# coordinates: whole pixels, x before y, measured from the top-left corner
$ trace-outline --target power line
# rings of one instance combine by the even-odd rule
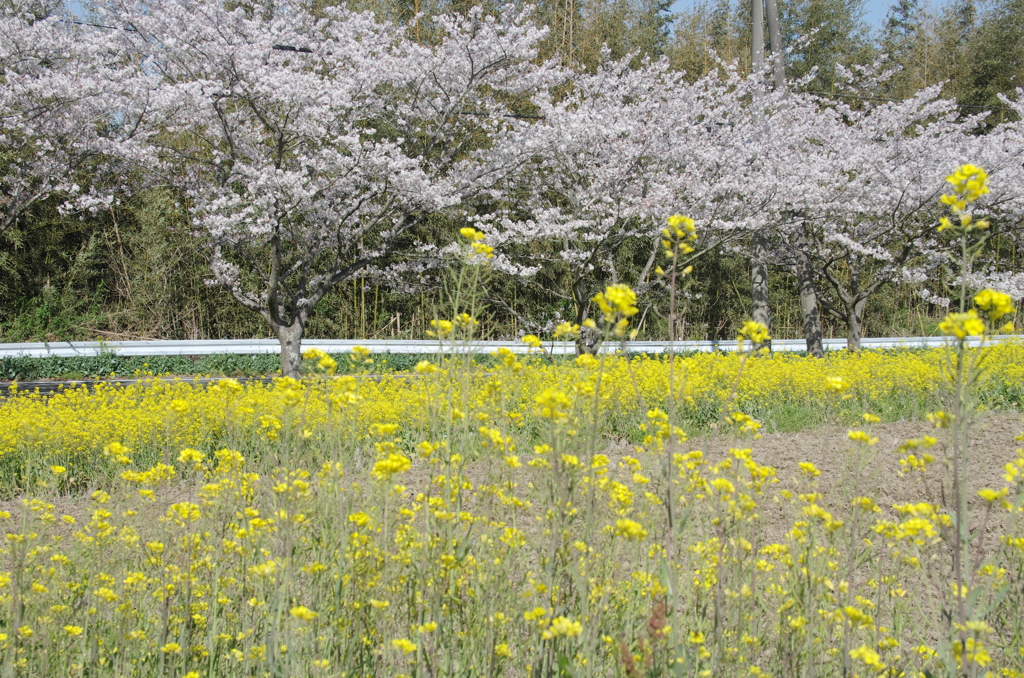
[[[71,24],[80,25],[112,30],[124,30],[132,32],[139,32],[135,27],[124,27],[110,26],[97,23],[83,21],[76,19],[72,19]]]

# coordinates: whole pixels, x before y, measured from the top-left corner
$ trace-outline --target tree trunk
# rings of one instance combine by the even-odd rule
[[[769,43],[773,58],[774,82],[776,90],[781,91],[786,89],[785,72],[785,67],[782,50],[778,7],[777,0],[765,0],[767,20],[769,35]]]
[[[861,324],[863,313],[870,290],[862,290],[860,284],[861,280],[860,273],[859,258],[853,254],[846,258],[849,271],[849,292],[845,298],[848,332],[848,342],[847,349],[851,352],[859,352],[862,333]]]
[[[861,341],[862,335],[861,325],[863,312],[866,300],[859,300],[847,305],[847,316],[846,321],[848,329],[848,343],[847,347],[849,352],[859,352],[861,349]]]
[[[817,358],[824,358],[822,338],[822,328],[811,262],[806,252],[807,240],[805,232],[802,227],[798,231],[796,241],[796,254],[797,262],[795,266],[795,271],[800,299],[803,329],[805,336],[807,352]]]
[[[586,291],[586,284],[582,276],[577,278],[572,287],[574,299],[576,306],[576,314],[574,322],[581,328],[575,342],[577,355],[588,354],[596,354],[601,342],[602,335],[600,330],[590,330],[582,325],[587,317],[590,306]]]
[[[751,272],[752,294],[752,320],[761,324],[771,331],[769,300],[767,253],[767,239],[763,233],[759,232],[754,234],[751,244]],[[761,346],[770,347],[770,340]]]
[[[302,361],[301,352],[301,343],[304,332],[304,324],[296,320],[289,326],[271,324],[281,346],[280,358],[282,376],[299,379],[299,369]]]

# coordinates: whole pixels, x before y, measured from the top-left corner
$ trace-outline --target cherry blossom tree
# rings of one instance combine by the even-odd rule
[[[998,125],[982,137],[976,138],[971,163],[983,168],[988,174],[988,192],[973,205],[976,219],[985,218],[991,225],[979,237],[987,240],[994,236],[1004,244],[1018,250],[1024,247],[1024,88],[1018,88],[1013,98],[1001,96],[1003,103],[1016,113],[1016,119]],[[955,287],[959,287],[958,275],[963,275],[969,289],[978,290],[989,288],[1008,294],[1016,300],[1024,299],[1024,273],[1006,269],[1005,264],[992,254],[993,247],[981,247],[977,257],[972,260],[970,271],[960,271],[959,251],[947,247],[939,251],[951,262],[944,268],[959,274],[947,282]],[[949,303],[926,289],[925,294],[935,301]]]
[[[108,207],[119,190],[117,172],[108,164],[115,149],[137,132],[144,98],[129,90],[135,66],[113,47],[110,33],[73,23],[70,17],[38,2],[8,2],[0,6],[0,233],[6,231],[33,205],[52,196],[59,197],[67,210],[100,209]]]
[[[546,93],[538,98],[540,120],[524,131],[524,141],[533,151],[533,163],[492,197],[514,196],[515,202],[498,211],[480,217],[476,223],[487,234],[488,242],[508,258],[497,262],[496,267],[527,277],[541,267],[564,269],[568,279],[567,294],[574,310],[573,320],[580,325],[588,318],[591,298],[608,280],[621,283],[615,262],[616,251],[631,238],[651,240],[650,255],[639,278],[643,281],[653,268],[656,251],[652,238],[670,209],[665,188],[663,158],[668,148],[669,134],[664,120],[673,101],[672,92],[680,80],[661,62],[631,69],[627,61],[606,63],[594,74],[575,74],[567,94]],[[546,247],[521,247],[544,242]]]
[[[226,286],[237,301],[265,318],[281,343],[282,372],[297,375],[303,331],[314,307],[336,285],[372,267],[383,269],[399,266],[412,241],[409,232],[431,214],[452,208],[515,168],[514,158],[501,167],[475,161],[473,151],[483,145],[502,147],[514,134],[507,107],[546,83],[545,69],[532,64],[542,33],[518,13],[500,21],[475,10],[466,17],[443,16],[433,19],[440,38],[432,46],[411,41],[402,28],[342,9],[330,9],[317,16],[299,6],[226,9],[219,0],[174,0],[138,9],[134,3],[102,2],[96,8],[102,24],[118,27],[123,51],[141,55],[138,77],[150,81],[146,142],[136,147],[133,159],[181,188],[188,201],[197,234],[209,248],[214,282]]]
[[[589,316],[592,296],[609,283],[632,284],[640,298],[663,283],[654,273],[661,250],[660,237],[667,215],[680,212],[696,219],[701,237],[683,268],[705,252],[748,235],[775,188],[750,180],[759,175],[759,168],[750,161],[759,154],[745,101],[751,84],[729,69],[724,76],[716,72],[691,85],[661,61],[632,68],[628,60],[606,62],[594,73],[574,74],[567,94],[553,93],[538,98],[542,119],[524,133],[536,158],[516,187],[505,187],[505,194],[514,197],[514,202],[477,220],[490,243],[509,256],[510,272],[526,277],[542,267],[564,269],[569,280],[567,297],[574,309],[573,321],[581,325]],[[634,280],[625,280],[616,263],[616,254],[632,240],[646,253]]]
[[[808,173],[810,188],[795,205],[806,218],[807,253],[832,295],[822,307],[847,325],[849,350],[859,350],[863,315],[868,299],[883,286],[902,280],[920,282],[945,258],[936,236],[940,206],[937,200],[945,188],[944,178],[962,164],[988,158],[996,163],[993,148],[1000,143],[997,137],[975,135],[981,117],[959,117],[954,101],[939,98],[939,87],[932,87],[900,102],[871,102],[855,107],[831,103],[806,112],[818,118],[819,137],[828,141],[810,150],[805,167],[817,166],[817,171]],[[817,151],[818,161],[810,159]]]

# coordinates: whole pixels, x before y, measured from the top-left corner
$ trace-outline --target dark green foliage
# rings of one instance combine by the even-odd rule
[[[874,55],[862,18],[863,10],[863,0],[784,0],[779,3],[784,47],[794,49],[787,62],[787,78],[798,79],[816,73],[807,86],[808,90],[829,93],[833,91],[837,83],[837,62],[845,65],[870,63]]]
[[[968,48],[968,72],[966,90],[961,97],[961,103],[998,108],[1004,106],[998,97],[1000,93],[1010,95],[1017,87],[1024,87],[1024,0],[997,0],[982,17]],[[1005,118],[1005,111],[998,111],[991,122],[996,123]]]
[[[889,10],[883,28],[879,47],[886,56],[885,65],[900,71],[886,84],[883,93],[890,97],[908,96],[928,83],[922,81],[919,65],[922,48],[927,49],[927,37],[924,32],[924,16],[919,0],[898,0]]]
[[[234,354],[199,356],[174,356],[124,357],[112,353],[97,356],[68,358],[62,357],[37,358],[27,357],[0,358],[0,381],[12,380],[23,381],[58,379],[128,378],[141,375],[199,375],[237,377],[272,375],[280,373],[280,360],[277,354],[240,355]],[[386,354],[375,354],[373,366],[368,369],[376,373],[410,371],[420,360],[431,359],[431,355],[417,354]],[[339,366],[338,372],[343,374],[354,371],[348,354],[333,354]],[[491,359],[487,355],[477,362],[489,363]],[[359,365],[358,372],[368,368]]]

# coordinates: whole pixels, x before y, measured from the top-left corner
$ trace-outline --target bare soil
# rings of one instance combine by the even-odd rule
[[[765,433],[761,439],[751,441],[722,436],[708,436],[690,439],[688,447],[704,451],[710,463],[726,457],[730,448],[751,446],[755,461],[775,468],[782,484],[800,475],[799,462],[812,462],[823,473],[817,482],[821,492],[828,497],[843,484],[856,482],[844,469],[848,466],[854,445],[847,436],[852,427],[833,426],[792,433]],[[935,466],[940,465],[946,454],[945,431],[937,430],[927,421],[901,421],[855,427],[869,432],[879,440],[872,448],[873,457],[859,480],[860,494],[871,496],[881,505],[925,499],[920,481],[910,475],[901,478],[900,454],[895,450],[908,439],[931,435],[941,442],[927,451],[936,457]],[[989,412],[979,416],[971,432],[967,457],[968,489],[972,497],[983,487],[1001,488],[1005,483],[1002,478],[1005,464],[1015,457],[1017,448],[1024,446],[1023,442],[1014,439],[1024,430],[1024,417],[1021,413]]]
[[[855,444],[847,437],[851,427],[830,426],[793,433],[766,433],[758,440],[740,440],[732,436],[707,436],[690,439],[688,449],[702,450],[710,464],[725,459],[730,448],[752,447],[754,461],[775,468],[779,482],[776,488],[807,492],[808,480],[800,474],[799,462],[812,462],[821,472],[815,488],[822,496],[818,503],[839,517],[850,515],[849,500],[855,496],[868,496],[884,509],[890,509],[894,504],[925,501],[949,505],[950,488],[942,483],[943,465],[949,452],[946,441],[949,431],[937,430],[929,421],[902,421],[854,427],[869,432],[879,440],[861,462],[862,470],[858,477]],[[1024,430],[1024,416],[1018,412],[987,412],[978,417],[970,433],[970,443],[966,460],[968,497],[972,512],[977,518],[972,531],[982,528],[987,535],[982,544],[985,550],[996,547],[1008,515],[1000,509],[983,515],[985,502],[977,496],[978,490],[984,488],[1001,489],[1004,485],[1004,467],[1024,444],[1014,438]],[[927,434],[941,441],[926,451],[936,457],[927,475],[901,473],[899,446],[908,439],[919,438]],[[793,511],[782,505],[760,502],[766,533],[761,536],[763,543],[780,540],[792,525]]]

